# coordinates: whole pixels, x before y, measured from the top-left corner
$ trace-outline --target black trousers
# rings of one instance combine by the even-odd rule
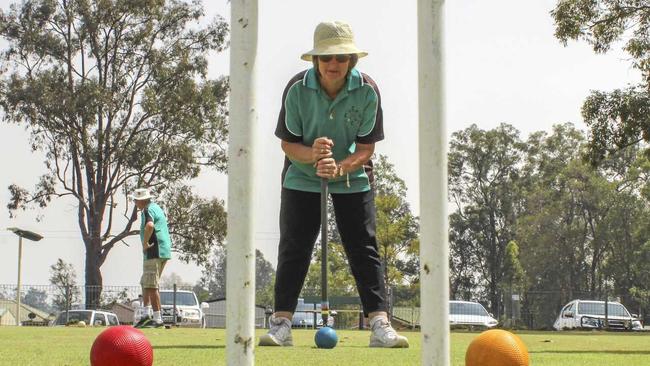
[[[295,312],[298,299],[307,274],[313,250],[320,228],[320,193],[298,191],[283,188],[281,195],[280,224],[280,238],[275,287],[275,311]],[[375,236],[376,220],[376,212],[374,200],[374,192],[371,190],[366,192],[345,194],[331,194],[334,208],[337,225],[366,316],[371,312],[387,310],[385,285]]]

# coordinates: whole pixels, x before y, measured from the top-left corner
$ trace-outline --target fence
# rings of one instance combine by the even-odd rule
[[[603,311],[601,317],[613,315],[604,310],[612,307],[604,307],[604,302],[618,302],[625,306],[627,311],[636,318],[643,319],[643,309],[634,306],[633,302],[623,296],[599,294],[581,291],[530,291],[521,296],[520,300],[517,305],[520,307],[520,323],[514,323],[521,327],[532,329],[553,329],[556,321],[560,318],[563,308],[573,300],[590,300],[602,302]]]
[[[0,285],[0,326],[6,325],[45,326],[53,323],[57,316],[66,311],[82,309],[107,310],[116,314],[121,324],[132,324],[134,317],[135,305],[134,301],[142,302],[140,286],[66,286],[44,285],[27,285],[21,286],[20,297],[20,309],[18,305],[16,284]],[[208,306],[202,307],[204,323],[198,323],[192,325],[220,328],[225,327],[225,298],[209,299],[205,302]],[[178,304],[177,311],[173,311],[172,300],[163,293],[161,297],[163,319],[174,319],[173,313],[179,314],[184,304]],[[257,306],[255,313],[255,323],[257,327],[267,327],[268,311],[267,306]],[[193,291],[193,287],[185,286],[177,286],[178,291]],[[163,287],[161,291],[171,291],[174,289]]]
[[[330,311],[331,311],[328,323],[335,328],[340,329],[354,329],[366,327],[366,322],[364,318],[361,303],[355,289],[328,288],[328,298]],[[296,310],[293,317],[293,326],[312,328],[322,325],[322,319],[320,311],[321,307],[321,293],[320,288],[304,288],[301,293]]]
[[[500,301],[494,312],[490,312],[492,308],[489,302],[472,299],[472,301],[450,301],[450,323],[451,327],[476,328],[496,327],[519,329],[552,330],[558,321],[557,326],[564,327],[562,312],[567,304],[574,300],[592,300],[600,303],[589,305],[599,309],[595,312],[598,318],[602,318],[598,322],[600,328],[628,328],[632,325],[614,317],[620,307],[614,304],[605,307],[605,302],[620,302],[634,318],[644,320],[643,309],[633,308],[631,302],[622,297],[616,296],[594,295],[590,292],[566,291],[530,291],[521,295],[504,292],[498,297]],[[392,307],[393,323],[401,324],[406,327],[415,328],[419,327],[420,311],[419,304],[408,306],[402,306],[399,302]]]
[[[133,309],[132,302],[139,299],[141,292],[141,286],[66,286],[44,285],[27,285],[21,286],[20,297],[20,307],[18,306],[16,285],[0,285],[0,325],[49,325],[61,311],[80,309],[99,309],[111,311],[117,314],[121,323],[131,323],[133,319]]]
[[[111,311],[118,315],[120,323],[128,324],[132,322],[134,309],[131,302],[140,298],[141,286],[66,286],[44,285],[22,285],[21,290],[20,325],[46,325],[54,320],[59,313],[66,310],[83,309],[98,309]],[[366,327],[367,319],[364,318],[360,301],[355,289],[329,289],[330,308],[335,311],[335,328],[359,328]],[[321,323],[320,308],[320,289],[304,289],[299,306],[296,310],[294,326],[312,327]],[[15,284],[0,285],[0,325],[17,325],[18,307],[16,299],[17,289]],[[208,308],[204,310],[206,327],[225,327],[225,298],[207,300]],[[267,317],[272,310],[268,305],[256,306],[256,326],[263,327],[267,325]],[[185,287],[178,290],[191,290],[193,288]]]
[[[208,300],[208,308],[204,310],[205,319],[206,321],[206,327],[211,328],[226,328],[226,298],[218,298],[220,299]],[[256,328],[268,328],[268,317],[270,313],[265,306],[256,306],[255,309],[254,323]]]
[[[61,311],[76,309],[102,309],[114,312],[121,323],[130,324],[133,319],[133,310],[132,301],[138,299],[141,293],[141,286],[105,286],[101,287],[83,286],[21,285],[20,312],[16,301],[17,289],[15,285],[0,285],[0,326],[18,324],[35,326],[49,325]],[[523,329],[551,329],[566,304],[575,299],[619,301],[633,314],[644,320],[644,309],[631,308],[631,301],[613,296],[593,295],[587,292],[541,291],[530,291],[521,295],[506,293],[501,294],[496,314],[488,302],[481,301],[450,303],[450,321],[452,326],[465,326],[470,327],[492,326],[491,318],[498,322],[498,327]],[[363,316],[362,307],[355,289],[335,289],[329,289],[330,310],[336,310],[334,327],[341,329],[362,328],[367,326],[367,320]],[[415,295],[411,297],[399,295],[414,292],[408,289],[393,288],[388,290],[390,302],[390,315],[395,326],[402,328],[418,328],[420,319],[419,301]],[[294,316],[294,326],[312,327],[321,325],[320,306],[320,289],[304,289]],[[208,300],[208,307],[204,310],[205,322],[207,327],[225,327],[225,298]],[[267,305],[256,307],[256,327],[267,327],[267,319],[272,310]],[[188,287],[180,287],[179,290],[193,290]]]

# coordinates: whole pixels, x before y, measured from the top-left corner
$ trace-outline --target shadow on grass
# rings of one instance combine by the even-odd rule
[[[154,346],[151,348],[156,349],[226,349],[225,345],[170,345],[166,346]]]
[[[580,354],[606,354],[629,355],[650,355],[650,351],[634,350],[625,351],[623,350],[583,350],[579,351],[571,350],[555,350],[533,351],[528,350],[530,354],[567,354],[573,355]]]

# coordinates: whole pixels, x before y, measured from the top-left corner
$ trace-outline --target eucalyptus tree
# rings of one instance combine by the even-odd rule
[[[466,292],[468,287],[474,287],[485,292],[474,294],[488,300],[493,313],[499,313],[502,304],[499,287],[504,275],[504,262],[506,245],[515,238],[517,218],[521,208],[521,189],[520,185],[522,160],[526,152],[526,147],[519,137],[519,133],[513,126],[502,124],[491,130],[483,130],[474,125],[453,134],[450,144],[449,161],[449,189],[450,201],[456,205],[450,217],[450,264],[452,273],[461,274],[452,279],[451,288],[462,287]],[[462,281],[462,285],[453,284],[453,280]],[[467,265],[476,267],[467,269]]]
[[[585,135],[571,124],[554,125],[552,133],[538,132],[531,135],[527,142],[529,149],[524,168],[526,178],[525,191],[525,214],[521,215],[518,231],[518,242],[524,255],[521,260],[528,272],[530,291],[552,290],[560,293],[555,300],[559,303],[581,291],[594,290],[598,282],[596,273],[606,252],[606,241],[600,240],[595,232],[599,222],[607,213],[607,208],[603,203],[608,191],[604,186],[607,182],[600,177],[594,169],[583,162],[582,157],[585,144]]]
[[[603,298],[608,295],[620,296],[628,305],[641,305],[648,302],[644,298],[646,293],[647,251],[648,230],[646,229],[648,217],[647,202],[644,197],[650,170],[647,160],[635,145],[616,152],[593,166],[583,159],[588,148],[585,135],[570,124],[554,125],[552,134],[541,132],[533,133],[527,142],[529,147],[524,170],[527,181],[525,185],[525,214],[520,215],[517,236],[522,252],[521,262],[526,270],[529,294],[539,293],[545,304],[529,310],[544,314],[549,303],[558,308],[569,300],[580,297]]]
[[[31,134],[31,149],[45,154],[44,173],[32,191],[12,184],[9,188],[12,197],[8,207],[12,214],[31,205],[44,207],[52,200],[67,195],[77,208],[76,218],[85,248],[85,283],[89,289],[100,289],[102,284],[101,267],[113,247],[127,237],[140,231],[133,226],[137,219],[136,209],[125,197],[137,186],[150,186],[168,210],[175,251],[185,260],[206,260],[211,246],[223,240],[223,202],[198,199],[185,184],[198,175],[202,167],[225,171],[227,130],[226,115],[227,79],[210,80],[207,76],[207,57],[210,51],[221,51],[226,47],[227,23],[219,17],[203,24],[204,11],[200,3],[175,0],[110,0],[100,1],[78,0],[33,0],[11,5],[8,11],[0,12],[0,36],[9,44],[3,51],[2,78],[0,82],[0,106],[4,112],[4,121],[24,126]],[[87,307],[97,306],[100,294],[86,292]]]
[[[613,193],[609,202],[609,216],[601,223],[600,234],[609,241],[610,251],[607,260],[603,266],[603,271],[612,288],[608,289],[614,294],[621,297],[625,304],[643,306],[646,310],[650,307],[650,302],[640,294],[650,291],[650,285],[648,281],[650,270],[650,248],[648,244],[650,240],[650,230],[647,224],[650,220],[649,198],[648,194],[650,186],[650,163],[644,153],[637,148],[632,147],[621,151],[601,163],[600,167],[609,167],[605,172],[614,185]]]
[[[607,288],[607,292],[620,297],[626,304],[641,303],[640,299],[635,299],[629,290],[634,287],[644,290],[650,290],[650,285],[647,281],[647,274],[650,269],[650,265],[647,260],[649,252],[646,244],[650,239],[646,227],[650,216],[650,212],[647,207],[647,202],[642,201],[636,196],[627,192],[617,192],[610,204],[610,215],[601,223],[600,234],[609,241],[609,251],[606,260],[602,265],[603,277],[611,282],[611,289]]]
[[[615,46],[622,45],[623,49],[630,57],[631,66],[640,71],[642,78],[638,84],[611,91],[593,91],[583,104],[582,115],[590,129],[589,150],[588,154],[592,162],[596,163],[617,150],[636,144],[641,141],[650,141],[650,98],[648,93],[650,89],[650,5],[647,0],[559,0],[551,14],[555,22],[555,36],[565,45],[571,40],[579,40],[588,43],[596,53],[605,53]]]

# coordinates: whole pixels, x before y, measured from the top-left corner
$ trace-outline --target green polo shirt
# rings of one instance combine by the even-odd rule
[[[321,86],[314,68],[295,75],[284,90],[283,101],[275,133],[277,137],[288,142],[299,142],[311,147],[317,137],[327,137],[334,141],[333,156],[337,163],[355,152],[356,143],[371,144],[383,139],[383,123],[380,96],[377,86],[371,78],[355,69],[348,73],[346,84],[334,99],[330,98]],[[287,156],[282,177],[284,188],[310,192],[320,192],[320,184],[321,178],[316,175],[316,170],[313,165],[290,160]],[[329,188],[330,193],[356,193],[370,190],[372,179],[372,161],[367,165],[349,173],[349,178],[344,176],[329,180]]]
[[[171,241],[168,229],[166,216],[161,208],[155,203],[151,202],[147,206],[141,213],[141,222],[140,233],[141,243],[144,239],[144,229],[147,222],[153,222],[154,226],[154,230],[148,243],[154,245],[146,251],[144,259],[151,259],[156,258],[171,259]]]

